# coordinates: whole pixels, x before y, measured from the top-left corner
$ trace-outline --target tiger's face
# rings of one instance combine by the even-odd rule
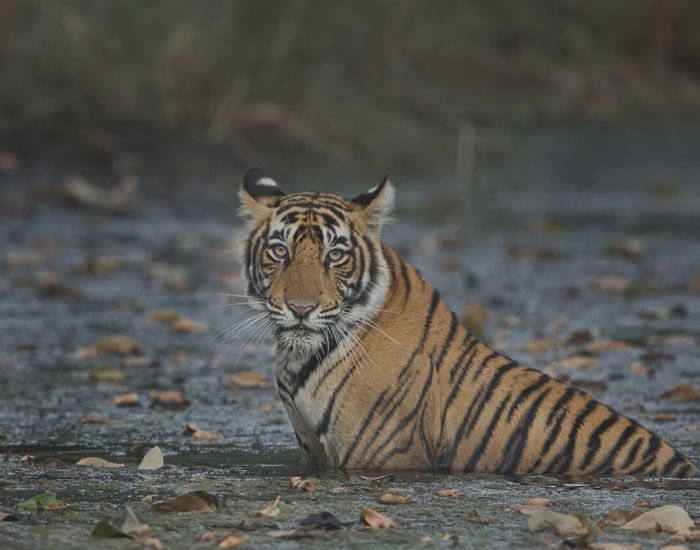
[[[246,173],[239,193],[242,214],[250,220],[243,261],[247,292],[252,306],[263,313],[262,317],[274,331],[281,348],[301,358],[344,339],[355,325],[368,322],[382,305],[388,288],[388,270],[381,250],[380,231],[393,206],[393,186],[387,179],[369,191],[351,200],[327,193],[299,193],[286,195],[272,178],[261,170],[253,169]]]

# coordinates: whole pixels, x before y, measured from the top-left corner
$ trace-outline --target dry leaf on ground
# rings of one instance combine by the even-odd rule
[[[19,521],[19,520],[18,516],[12,513],[0,511],[0,522],[4,521],[11,522]]]
[[[190,402],[181,391],[175,390],[164,390],[162,391],[152,390],[147,393],[152,401],[150,407],[165,409],[179,409],[188,406]]]
[[[92,357],[98,357],[106,355],[116,355],[125,357],[135,355],[140,355],[143,351],[141,344],[132,338],[122,335],[110,335],[99,340],[91,346],[79,348],[75,356],[79,358]]]
[[[622,526],[622,529],[635,530],[645,532],[665,531],[670,532],[689,531],[695,529],[695,524],[684,509],[676,505],[665,505],[643,513],[634,519]]]
[[[209,513],[215,512],[217,508],[223,504],[217,496],[204,491],[194,491],[177,496],[171,500],[154,503],[151,509],[154,511],[171,512],[186,512]]]
[[[118,395],[109,400],[108,402],[114,405],[121,407],[131,407],[140,406],[140,400],[139,395],[135,392],[129,392],[127,393]]]
[[[125,518],[121,526],[121,531],[130,535],[139,535],[144,533],[150,531],[150,526],[139,521],[136,515],[131,507],[127,506],[125,512]]]
[[[662,393],[661,397],[668,400],[679,403],[692,402],[700,401],[700,393],[696,387],[690,384],[680,384]]]
[[[114,425],[119,423],[119,420],[112,419],[104,417],[94,412],[90,412],[81,419],[81,424],[93,424]]]
[[[622,293],[628,291],[632,286],[632,282],[628,279],[609,277],[604,278],[600,278],[593,281],[593,288],[601,292],[610,293]]]
[[[180,317],[172,322],[171,327],[174,331],[186,333],[187,332],[193,333],[197,333],[206,332],[209,328],[207,324],[185,317]]]
[[[483,525],[502,525],[502,521],[497,519],[481,515],[474,510],[472,510],[466,514],[465,518],[467,522]]]
[[[229,388],[238,389],[243,389],[268,388],[268,378],[266,374],[256,371],[244,371],[233,374],[229,379],[227,384]]]
[[[125,467],[125,463],[114,463],[98,457],[87,457],[80,460],[75,464],[78,466],[87,466],[99,468],[112,469],[121,469]]]
[[[615,543],[592,543],[587,547],[596,550],[640,550],[641,548],[640,544],[636,544],[627,545]]]
[[[616,526],[622,526],[638,516],[642,513],[639,509],[633,510],[610,510],[605,513],[602,520],[606,524]]]
[[[587,355],[573,355],[550,362],[547,367],[551,369],[566,369],[589,368],[595,368],[600,366],[599,361]]]
[[[377,501],[382,504],[392,505],[411,504],[415,502],[412,499],[406,496],[389,493],[385,493],[377,498]]]
[[[455,498],[459,498],[460,494],[458,490],[456,489],[443,489],[445,490],[440,490],[436,492],[436,495],[442,497]]]
[[[56,196],[65,201],[78,205],[92,207],[114,212],[124,210],[132,198],[138,187],[138,178],[132,175],[123,177],[118,183],[109,190],[105,190],[96,186],[79,176],[73,175],[66,178],[56,192]]]
[[[615,239],[607,243],[605,250],[607,254],[633,259],[641,257],[645,251],[644,243],[639,239],[631,237],[626,237],[624,238]]]
[[[535,532],[543,530],[551,530],[561,535],[583,535],[588,533],[588,528],[584,527],[582,521],[576,516],[555,512],[542,507],[541,509],[530,511],[528,519],[528,527],[530,531]]]
[[[158,539],[153,537],[137,537],[131,540],[133,544],[143,546],[157,550],[162,550],[164,547],[163,543]]]
[[[350,478],[350,481],[356,483],[385,483],[390,482],[395,480],[395,475],[391,474],[385,474],[387,475],[373,476],[355,476]]]
[[[298,491],[303,492],[314,492],[316,489],[315,485],[308,479],[303,479],[299,476],[291,477],[290,483],[292,488]]]
[[[375,529],[393,528],[398,527],[398,523],[391,519],[370,508],[366,507],[362,509],[360,517],[361,522],[367,526],[366,528],[374,530]]]
[[[279,515],[280,511],[280,505],[281,503],[280,496],[277,496],[274,502],[268,506],[258,511],[247,512],[247,517],[275,517]]]
[[[194,439],[198,441],[212,441],[224,438],[224,437],[220,434],[203,430],[193,423],[187,423],[186,428],[186,432]]]
[[[250,536],[246,534],[242,533],[234,533],[227,535],[218,542],[218,548],[223,549],[227,549],[236,547],[246,543],[250,540]]]
[[[89,380],[95,382],[103,382],[116,384],[123,381],[125,377],[124,373],[112,366],[106,365],[97,367],[91,370],[88,376]]]
[[[164,460],[162,452],[158,446],[155,446],[146,453],[138,466],[138,470],[154,470],[162,468],[164,465]]]

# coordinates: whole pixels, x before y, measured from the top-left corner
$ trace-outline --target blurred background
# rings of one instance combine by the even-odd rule
[[[3,0],[0,4],[0,129],[3,143],[26,156],[49,150],[96,162],[105,149],[136,147],[148,157],[166,151],[216,151],[233,166],[262,164],[274,172],[297,178],[308,174],[381,176],[388,171],[397,179],[470,173],[475,155],[484,162],[504,152],[502,133],[579,123],[613,124],[686,123],[700,116],[700,4],[691,0],[542,0],[523,2],[508,0],[428,3],[416,0],[371,1],[362,4],[316,0],[203,2],[129,0],[100,2],[60,0],[51,2]]]
[[[37,492],[54,491],[73,503],[100,499],[81,509],[82,532],[74,529],[77,512],[50,524],[62,534],[56,545],[84,547],[82,536],[111,498],[128,503],[141,491],[153,492],[151,478],[121,477],[113,484],[70,467],[41,477],[28,464],[50,458],[71,462],[92,455],[135,465],[143,449],[159,444],[173,477],[157,479],[160,489],[174,495],[197,469],[222,487],[239,476],[278,476],[286,490],[299,465],[294,434],[274,390],[274,344],[249,323],[237,256],[246,230],[236,216],[238,182],[246,167],[264,167],[289,191],[326,189],[351,197],[375,185],[388,172],[397,185],[397,219],[384,236],[439,289],[464,325],[507,354],[589,392],[659,433],[698,461],[700,457],[700,251],[700,3],[696,0],[395,0],[352,2],[321,0],[99,0],[0,0],[0,451],[1,505],[9,509]],[[441,537],[459,508],[437,504],[432,526]],[[22,540],[46,545],[45,531],[20,522],[13,532]],[[512,483],[494,481],[484,498],[512,503]],[[279,493],[242,484],[229,493],[270,501]],[[697,502],[697,486],[679,486],[672,502]],[[639,489],[614,506],[630,506],[632,498],[659,499],[656,488]],[[589,496],[586,510],[603,514],[606,499]],[[210,442],[196,439],[188,422],[212,432]],[[87,481],[104,493],[73,488]],[[197,532],[171,535],[194,541]],[[464,525],[463,513],[449,525]]]

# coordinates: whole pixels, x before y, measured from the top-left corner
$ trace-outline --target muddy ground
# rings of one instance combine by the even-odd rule
[[[135,543],[128,539],[96,540],[89,533],[101,518],[119,525],[128,504],[166,548],[189,547],[203,531],[214,531],[216,542],[229,532],[246,531],[254,547],[382,547],[462,544],[466,547],[539,547],[560,542],[565,537],[528,531],[526,517],[510,508],[534,496],[559,500],[558,511],[584,511],[597,521],[608,510],[678,504],[697,517],[700,513],[700,480],[569,480],[537,477],[509,478],[398,473],[392,481],[366,482],[346,473],[313,471],[299,462],[293,433],[271,384],[262,389],[232,389],[226,382],[237,371],[255,370],[273,376],[272,342],[226,342],[220,334],[248,313],[226,294],[241,293],[235,250],[243,230],[236,216],[235,175],[210,179],[192,176],[164,180],[143,155],[124,151],[110,174],[82,171],[89,181],[109,188],[126,172],[140,176],[138,191],[115,213],[66,192],[65,180],[81,163],[24,161],[19,168],[6,164],[0,183],[0,387],[0,511],[15,513],[18,522],[0,522],[0,546],[11,548],[79,548],[95,544],[122,549]],[[398,219],[385,236],[428,276],[460,313],[471,302],[469,321],[503,352],[569,380],[650,427],[697,461],[700,457],[700,405],[693,394],[662,399],[662,393],[681,384],[700,384],[700,133],[692,128],[627,130],[582,129],[502,136],[494,141],[497,151],[460,183],[453,178],[398,181]],[[143,496],[167,499],[192,490],[204,490],[224,498],[227,505],[208,515],[155,512]],[[277,540],[266,533],[296,526],[306,515],[329,510],[346,524],[340,530],[306,533],[314,538]],[[130,336],[142,346],[136,358],[78,352],[113,334]],[[598,541],[640,543],[646,548],[670,539],[668,534],[641,535],[606,526]],[[34,516],[17,506],[27,498],[50,491],[70,506]],[[400,527],[378,531],[360,531],[359,514],[366,505],[396,520]],[[165,468],[146,472],[135,470],[143,451],[156,444],[165,454]],[[151,390],[179,390],[188,401],[175,409],[152,403]],[[103,470],[71,465],[89,455],[127,464],[123,470]],[[200,443],[184,432],[188,421],[223,437]],[[282,503],[278,517],[248,518],[245,513],[267,507],[279,494]],[[140,407],[117,407],[108,400],[131,390],[139,394]],[[310,476],[317,490],[303,494],[290,488],[290,476]],[[409,496],[415,503],[390,506],[375,500],[386,491]],[[464,519],[471,509],[502,524],[485,526]],[[177,331],[168,321],[175,314],[202,323]],[[109,425],[80,422],[90,412],[119,422]],[[338,179],[338,186],[356,191],[374,184]],[[68,463],[52,469],[40,464],[51,456]],[[459,499],[436,496],[441,489],[457,489]],[[335,486],[351,487],[347,495],[327,492]],[[166,320],[154,321],[154,312],[171,311]]]

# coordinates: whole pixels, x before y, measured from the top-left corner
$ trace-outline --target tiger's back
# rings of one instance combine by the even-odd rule
[[[247,244],[246,271],[251,295],[267,299],[270,309],[279,315],[292,307],[298,321],[285,316],[278,331],[277,385],[304,453],[317,463],[344,468],[375,469],[416,469],[514,474],[560,474],[594,476],[647,475],[690,478],[698,473],[693,463],[651,432],[588,395],[494,351],[463,328],[432,285],[380,239],[373,204],[386,207],[386,182],[351,202],[329,194],[284,195],[267,182],[261,196],[268,202],[256,215],[265,221],[254,228]],[[326,242],[348,244],[344,260],[329,259]],[[280,239],[285,248],[265,257],[269,239]],[[307,310],[318,313],[306,326]],[[301,315],[298,303],[310,304]]]
[[[423,469],[462,472],[493,472],[507,474],[560,474],[593,476],[646,475],[685,477],[696,475],[695,466],[668,444],[638,424],[582,392],[496,352],[466,331],[429,283],[388,246],[383,247],[392,279],[391,297],[375,321],[376,327],[361,335],[364,362],[332,354],[287,405],[296,417],[303,417],[302,446],[318,461],[353,469]]]

